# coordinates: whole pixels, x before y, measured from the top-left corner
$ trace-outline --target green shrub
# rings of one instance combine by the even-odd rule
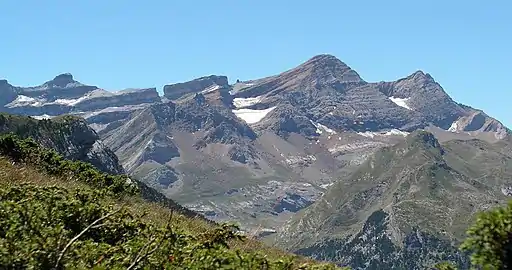
[[[461,246],[461,249],[472,253],[471,258],[472,265],[480,267],[484,269],[510,269],[512,265],[512,200],[507,206],[494,209],[479,214],[475,223],[467,232],[468,237]]]
[[[0,155],[8,158],[15,163],[20,163],[32,165],[49,175],[54,176],[63,176],[71,178],[101,189],[105,189],[115,194],[135,194],[138,189],[134,186],[126,175],[111,175],[100,172],[90,164],[80,161],[73,161],[65,159],[54,150],[44,148],[38,145],[35,141],[30,138],[22,139],[13,134],[5,134],[0,136]]]
[[[158,226],[131,214],[124,208],[118,208],[108,203],[107,194],[101,191],[76,189],[72,191],[57,187],[38,187],[33,185],[23,184],[0,189],[0,269],[24,268],[43,269],[88,269],[96,267],[98,269],[174,269],[292,269],[301,267],[288,258],[270,260],[263,255],[256,253],[246,253],[228,248],[228,242],[234,239],[243,239],[236,232],[238,228],[228,225],[221,226],[214,230],[197,235],[190,235],[168,225]],[[303,267],[303,269],[334,269],[334,266]]]

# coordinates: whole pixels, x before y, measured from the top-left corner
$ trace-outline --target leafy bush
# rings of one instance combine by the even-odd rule
[[[290,269],[300,267],[289,258],[270,260],[258,253],[246,253],[229,248],[228,241],[243,238],[236,233],[237,227],[225,225],[198,235],[187,234],[169,225],[159,226],[144,220],[142,216],[134,216],[125,208],[112,205],[107,198],[107,193],[95,190],[72,190],[56,187],[40,187],[28,184],[21,184],[0,189],[0,269],[34,268],[39,269],[83,269],[87,268],[108,269],[154,269],[158,268],[175,269]],[[334,269],[334,266],[319,266],[313,267],[305,267],[302,269]]]
[[[15,163],[22,163],[32,165],[41,170],[45,173],[52,176],[59,176],[71,178],[101,189],[105,189],[115,194],[135,194],[137,190],[136,186],[132,184],[129,178],[125,175],[111,175],[100,172],[90,164],[80,161],[73,161],[65,159],[54,150],[44,148],[40,146],[31,138],[21,139],[17,136],[13,134],[0,135],[0,155],[7,157]]]
[[[479,214],[475,223],[467,232],[468,237],[461,246],[462,251],[463,250],[472,252],[471,261],[473,265],[481,267],[484,269],[510,269],[512,265],[512,200],[507,206],[498,208],[485,212]]]
[[[506,207],[499,207],[478,214],[476,222],[468,229],[467,234],[468,236],[459,248],[463,251],[471,254],[471,263],[473,268],[477,269],[494,270],[511,269],[512,265],[512,201],[510,201]],[[440,270],[455,270],[456,267],[446,262],[438,264],[433,268]]]

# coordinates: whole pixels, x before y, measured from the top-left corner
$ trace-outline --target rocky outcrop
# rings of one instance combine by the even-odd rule
[[[4,110],[3,106],[11,102],[15,99],[17,95],[17,91],[16,90],[13,86],[9,84],[7,80],[3,79],[1,80],[0,81],[0,107],[0,111],[4,111]]]
[[[30,137],[34,139],[43,146],[55,150],[67,159],[84,161],[91,164],[100,170],[112,174],[123,174],[124,170],[114,152],[105,146],[95,131],[91,129],[83,119],[72,117],[71,116],[59,117],[53,120],[37,120],[29,117],[0,114],[0,133],[7,133],[12,132],[23,138]]]
[[[395,244],[388,232],[392,230],[391,217],[385,211],[379,210],[372,213],[365,222],[361,231],[356,235],[349,239],[337,240],[326,240],[310,247],[298,250],[297,253],[301,255],[312,257],[318,260],[329,261],[336,261],[341,266],[350,266],[351,268],[360,270],[365,269],[369,270],[392,269],[404,269],[417,270],[430,269],[436,264],[442,261],[451,261],[463,269],[469,268],[469,258],[453,246],[451,242],[428,233],[417,230],[413,230],[405,235],[401,243]]]
[[[216,90],[218,88],[224,88],[228,87],[228,80],[226,76],[220,76],[212,75],[210,76],[202,77],[191,81],[180,83],[173,84],[169,85],[165,85],[163,90],[164,92],[164,96],[170,100],[174,100],[184,96],[188,94],[201,92],[203,91],[207,92]]]
[[[470,108],[468,108],[468,113],[464,116],[462,116],[454,121],[451,125],[448,130],[452,132],[466,132],[475,133],[488,132],[493,133],[497,139],[504,139],[510,134],[510,130],[507,128],[500,122],[488,116],[488,115],[481,111]]]
[[[75,81],[72,75],[68,73],[57,75],[53,80],[51,80],[46,82],[40,86],[19,88],[19,94],[25,96],[35,98],[43,98],[47,101],[50,102],[54,101],[58,99],[75,99],[81,97],[94,90],[99,88],[98,87],[85,85],[77,81]]]
[[[156,88],[146,88],[144,89],[129,89],[116,92],[101,91],[101,92],[98,91],[93,93],[86,98],[76,104],[73,109],[75,111],[93,111],[106,108],[113,107],[119,107],[133,105],[137,105],[149,103],[157,103],[161,101]]]

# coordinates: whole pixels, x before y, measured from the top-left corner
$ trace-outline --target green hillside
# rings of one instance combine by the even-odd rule
[[[215,224],[197,216],[167,199],[160,197],[149,188],[123,175],[112,175],[101,172],[96,167],[79,160],[72,161],[64,158],[54,150],[42,147],[32,139],[23,139],[14,134],[0,135],[0,269],[7,269],[179,269],[334,269],[333,265],[321,264],[265,246],[258,242],[241,236],[235,226]],[[59,130],[52,130],[52,134],[59,134]]]

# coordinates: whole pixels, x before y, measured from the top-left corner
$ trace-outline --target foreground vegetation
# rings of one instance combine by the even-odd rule
[[[460,249],[471,254],[471,263],[474,269],[495,270],[512,269],[512,200],[508,205],[503,207],[499,207],[479,214],[475,223],[467,230],[468,238],[461,244]],[[456,270],[457,268],[449,262],[444,262],[437,265],[435,268],[441,270]]]
[[[145,201],[141,198],[139,188],[126,176],[112,176],[100,172],[85,162],[65,160],[55,151],[43,148],[30,139],[21,139],[11,134],[0,136],[0,269],[168,269],[335,269],[334,265],[313,262],[263,246],[238,234],[238,227],[231,225],[218,225],[206,222],[200,218],[191,218],[158,204]]]
[[[169,203],[152,203],[141,198],[149,192],[146,187],[137,184],[124,175],[109,175],[101,172],[86,162],[65,160],[55,151],[41,147],[31,139],[23,139],[10,134],[0,136],[0,269],[222,269],[335,269],[334,265],[315,262],[264,246],[258,242],[239,235],[237,226],[212,224],[199,217],[195,218],[181,208]],[[494,209],[480,214],[475,223],[468,231],[468,237],[461,246],[461,250],[471,255],[471,261],[475,269],[510,269],[512,265],[512,202],[507,206]],[[446,261],[433,267],[440,270],[457,269]]]

